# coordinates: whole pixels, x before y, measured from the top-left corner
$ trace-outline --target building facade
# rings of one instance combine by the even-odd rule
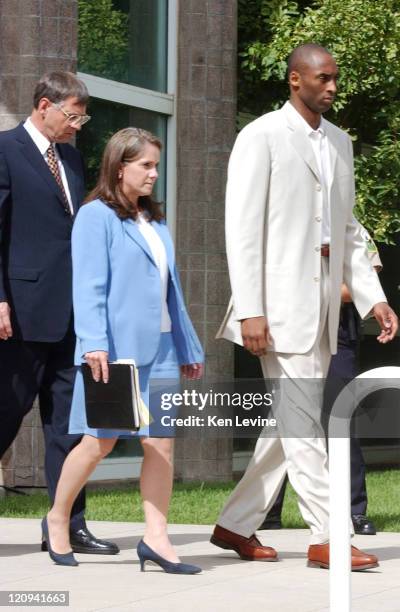
[[[229,286],[224,243],[224,192],[227,164],[236,128],[237,0],[111,0],[99,4],[90,0],[0,0],[0,131],[11,128],[31,114],[33,88],[39,77],[47,71],[58,69],[76,71],[87,85],[91,96],[89,109],[92,119],[79,134],[76,143],[84,156],[88,171],[88,188],[95,181],[104,144],[113,132],[130,124],[156,132],[164,144],[156,196],[166,204],[167,223],[174,237],[184,291],[191,316],[206,351],[206,372],[208,381],[258,374],[256,360],[225,342],[215,340],[215,333],[224,314],[229,295]],[[243,470],[254,442],[229,438],[207,439],[188,435],[176,441],[176,477],[185,480],[230,480],[233,472]],[[36,407],[26,418],[15,442],[0,463],[0,484],[12,487],[44,486],[43,454],[44,450],[39,413]],[[93,476],[96,481],[138,477],[141,463],[141,449],[138,441],[120,441],[111,455],[101,462]],[[397,363],[399,354],[399,338],[387,348],[376,344],[374,324],[368,324],[361,348],[362,369]],[[382,255],[384,261],[383,284],[393,305],[400,305],[396,269],[392,264],[397,258],[399,246],[383,248]],[[366,457],[377,464],[398,454],[398,440],[372,442]]]
[[[214,337],[229,297],[229,286],[224,249],[224,189],[228,156],[235,136],[236,96],[236,0],[112,0],[104,13],[92,1],[76,0],[2,0],[0,7],[1,60],[0,65],[0,130],[12,128],[31,113],[33,85],[44,72],[56,69],[76,71],[87,85],[91,96],[89,111],[93,118],[78,136],[76,145],[83,153],[88,168],[89,186],[95,178],[104,143],[113,132],[130,124],[154,131],[164,143],[157,197],[166,203],[167,222],[174,237],[183,286],[190,314],[206,350],[207,376],[233,375],[233,352],[228,343],[215,341]],[[43,443],[39,414],[36,407],[26,418],[15,442],[2,460],[0,472],[1,484],[12,487],[43,486]],[[232,439],[206,440],[184,438],[176,441],[176,477],[187,480],[229,480],[232,475]],[[139,442],[119,442],[111,456],[103,461],[93,477],[98,479],[131,478],[139,475],[141,454]]]

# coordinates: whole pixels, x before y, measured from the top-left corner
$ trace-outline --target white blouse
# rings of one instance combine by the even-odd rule
[[[169,273],[166,251],[163,243],[157,232],[146,218],[145,213],[138,213],[136,222],[141,233],[148,244],[156,264],[159,270],[161,283],[161,332],[171,332],[171,321],[167,304],[167,297]]]

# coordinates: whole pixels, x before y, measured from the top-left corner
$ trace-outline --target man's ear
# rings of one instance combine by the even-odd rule
[[[290,86],[296,89],[299,87],[301,76],[300,78],[300,74],[298,71],[292,70],[289,74],[289,76],[288,81]]]
[[[52,104],[52,103],[48,98],[44,97],[40,99],[38,105],[37,110],[42,113],[46,111]]]

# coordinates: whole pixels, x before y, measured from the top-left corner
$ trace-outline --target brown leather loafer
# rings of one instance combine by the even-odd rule
[[[374,555],[365,553],[353,546],[351,548],[351,571],[359,571],[374,568],[379,566],[378,558]],[[313,545],[309,546],[308,553],[308,567],[315,567],[329,569],[329,544]]]
[[[213,534],[210,539],[210,542],[219,547],[224,549],[233,550],[244,560],[257,561],[278,561],[277,552],[271,547],[263,546],[254,534],[248,538],[247,538],[216,525]]]

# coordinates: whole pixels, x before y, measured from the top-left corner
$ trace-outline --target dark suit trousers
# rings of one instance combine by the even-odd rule
[[[340,323],[338,337],[338,353],[332,357],[327,379],[327,386],[332,379],[332,384],[338,386],[334,390],[334,398],[336,398],[342,387],[359,374],[358,357],[359,331],[359,318],[356,310],[352,302],[342,306]],[[367,506],[367,495],[365,475],[365,465],[362,453],[360,441],[357,437],[351,437],[350,442],[351,464],[351,514],[366,514]]]
[[[75,338],[71,327],[61,342],[27,342],[15,339],[0,340],[0,458],[14,441],[24,417],[31,409],[35,396],[39,395],[40,412],[45,441],[45,471],[49,496],[53,503],[56,488],[64,460],[68,453],[80,440],[82,436],[68,434],[69,419],[75,373],[73,361]],[[71,527],[76,530],[84,527],[85,494],[83,489],[75,501],[71,515]]]
[[[358,351],[359,329],[358,317],[353,304],[345,304],[342,308],[338,336],[338,352],[332,358],[327,377],[325,397],[331,406],[343,387],[347,383],[358,375]],[[351,436],[350,442],[351,464],[351,514],[366,514],[367,506],[367,495],[365,475],[365,465],[359,439]],[[282,509],[287,479],[286,479],[273,506],[268,513],[268,517],[280,517]]]

